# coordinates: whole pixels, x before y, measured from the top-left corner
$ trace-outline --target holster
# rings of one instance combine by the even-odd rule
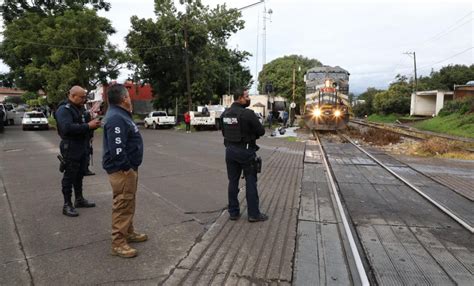
[[[256,172],[257,173],[261,173],[262,165],[262,161],[261,157],[257,156],[255,158],[254,165]]]
[[[60,162],[59,170],[62,174],[64,172],[67,166],[67,162],[63,157],[62,155],[58,154],[57,157]]]

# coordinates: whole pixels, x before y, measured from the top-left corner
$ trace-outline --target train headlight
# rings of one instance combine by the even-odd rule
[[[313,117],[320,117],[321,115],[321,110],[318,108],[317,108],[312,111]]]
[[[336,110],[334,113],[335,117],[340,117],[341,115],[341,111],[340,110]]]

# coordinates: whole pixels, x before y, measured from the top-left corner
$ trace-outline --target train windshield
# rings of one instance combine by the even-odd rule
[[[319,101],[320,99],[319,105],[331,104],[335,104],[335,95],[331,93],[322,93],[319,98],[316,99],[316,101]]]
[[[348,80],[348,76],[347,73],[341,72],[309,72],[307,75],[307,80],[312,81],[316,81],[322,83],[324,83],[325,79],[329,78],[331,79],[344,80]]]

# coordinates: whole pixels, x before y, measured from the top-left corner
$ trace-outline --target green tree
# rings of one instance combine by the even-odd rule
[[[30,107],[39,106],[39,102],[38,99],[31,99],[27,101],[27,103]]]
[[[20,104],[24,103],[22,99],[20,98],[22,97],[14,96],[7,96],[4,100],[5,103],[9,103]]]
[[[0,46],[0,57],[9,66],[18,87],[31,91],[43,90],[48,96],[48,101],[54,104],[64,98],[71,85],[78,84],[88,89],[92,88],[99,82],[107,82],[107,78],[116,78],[124,58],[123,54],[108,42],[108,36],[115,32],[108,19],[98,16],[95,10],[84,8],[80,9],[66,9],[57,14],[26,11],[6,24],[3,42]]]
[[[188,37],[188,51],[190,67],[190,77],[193,103],[201,104],[216,101],[220,95],[228,92],[229,77],[232,89],[239,85],[250,86],[251,75],[248,69],[243,67],[241,63],[248,58],[249,53],[230,49],[226,47],[228,38],[233,34],[244,27],[244,23],[239,12],[234,9],[227,9],[225,5],[219,5],[213,9],[203,5],[198,1],[191,1],[187,4],[185,13],[178,12],[172,0],[155,0],[155,8],[156,20],[150,19],[141,19],[135,16],[131,18],[131,30],[126,39],[130,52],[131,66],[136,67],[136,71],[132,78],[139,78],[151,83],[155,95],[159,95],[154,101],[154,105],[164,108],[174,107],[177,97],[181,106],[186,100],[187,85],[186,80],[184,38],[186,29]]]
[[[399,93],[395,90],[389,89],[390,90],[379,92],[374,96],[373,105],[374,109],[377,113],[386,114],[390,114],[394,113],[399,114],[404,114],[409,113],[410,109],[410,97]]]
[[[310,59],[300,55],[290,55],[288,56],[280,57],[264,65],[263,69],[259,74],[259,91],[262,92],[263,88],[266,83],[271,83],[274,95],[283,97],[292,100],[293,73],[293,69],[295,69],[296,76],[295,95],[295,101],[301,104],[305,98],[305,87],[303,75],[309,69],[318,66],[322,66],[321,62],[316,59]]]
[[[373,87],[369,87],[366,91],[359,95],[358,99],[366,101],[363,103],[357,104],[353,109],[354,114],[359,117],[363,117],[363,116],[372,114],[374,112],[373,101],[376,94],[382,91]]]
[[[80,0],[68,0],[64,1],[40,0],[31,1],[19,0],[7,0],[2,6],[2,16],[6,24],[8,24],[17,19],[22,17],[25,14],[29,12],[45,17],[50,15],[63,13],[67,10],[73,9],[76,10],[82,10],[86,7],[90,7],[95,10],[99,10],[103,9],[107,11],[111,8],[108,2],[101,0],[88,1]]]
[[[14,77],[12,73],[0,73],[0,87],[13,88],[15,85],[14,81]]]
[[[454,85],[461,85],[465,84],[469,81],[474,79],[474,63],[469,66],[463,65],[449,65],[442,68],[437,72],[431,72],[430,79],[431,87],[437,87],[435,89],[450,90],[454,90]]]
[[[38,105],[40,106],[44,106],[48,104],[47,98],[45,97],[40,97],[36,100],[38,101]]]
[[[22,101],[24,102],[28,102],[30,100],[36,99],[38,98],[38,94],[34,92],[28,92],[24,93],[21,97]]]

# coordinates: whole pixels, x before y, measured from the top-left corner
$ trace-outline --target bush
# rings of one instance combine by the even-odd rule
[[[38,99],[29,99],[31,100],[27,100],[27,104],[31,107],[35,106],[39,106],[39,102]]]
[[[384,91],[376,94],[374,99],[373,106],[377,113],[388,114],[394,113],[403,114],[409,113],[410,109],[411,98],[402,94],[394,92],[389,90],[390,91]]]
[[[365,103],[354,105],[352,109],[355,116],[358,117],[362,118],[366,116],[364,115],[368,115],[371,114],[371,109],[369,105],[370,104]]]
[[[38,98],[38,94],[34,92],[28,92],[24,93],[21,97],[22,101],[27,103],[29,100],[33,100]]]
[[[470,113],[474,113],[474,97],[464,97],[466,98],[462,98],[459,100],[452,100],[445,103],[443,108],[442,108],[438,114],[440,116],[446,116],[454,113],[465,114]]]
[[[457,142],[449,141],[444,139],[436,138],[432,138],[422,143],[417,145],[417,151],[423,153],[427,154],[436,155],[445,154],[450,152],[457,151],[461,150],[461,144]]]

